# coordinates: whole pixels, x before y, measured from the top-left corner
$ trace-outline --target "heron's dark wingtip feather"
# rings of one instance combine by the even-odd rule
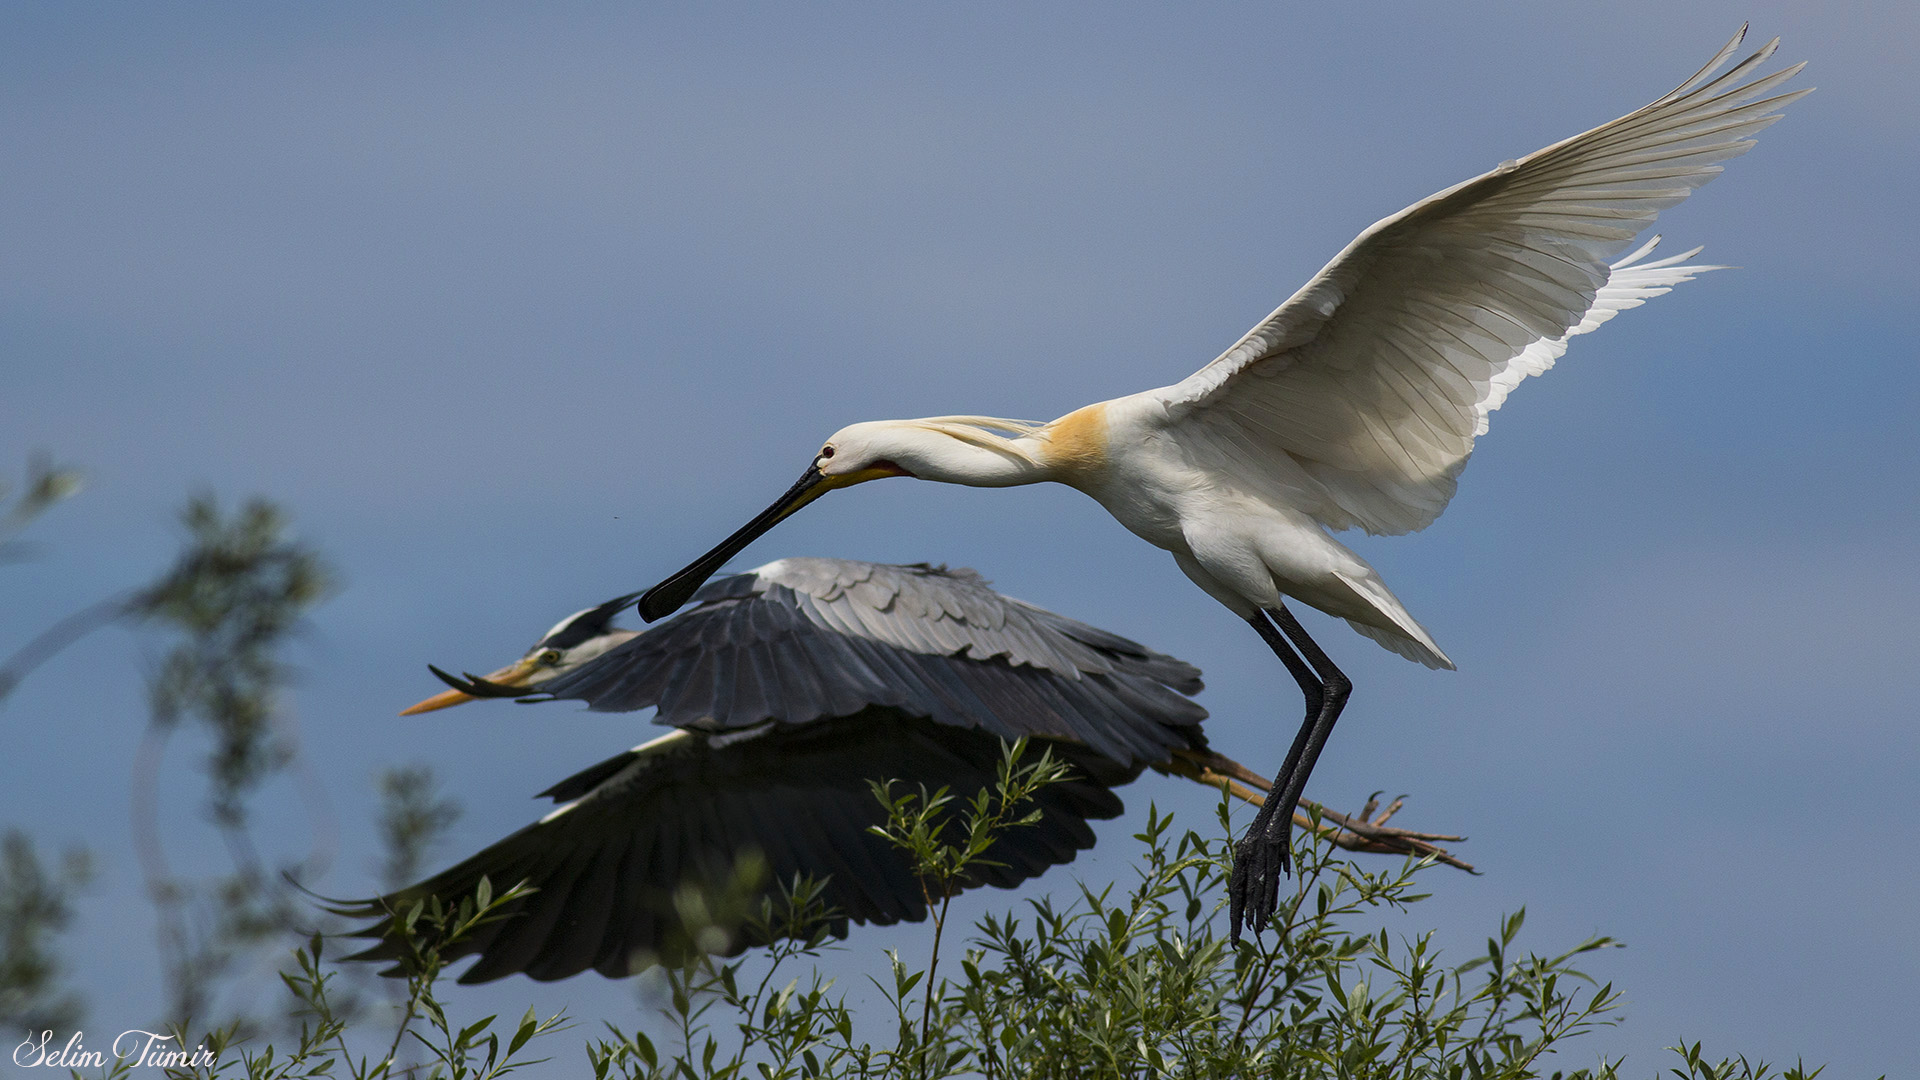
[[[561,781],[538,793],[533,797],[550,799],[556,803],[570,802],[583,797],[616,775],[640,756],[635,750],[629,750],[604,760]]]
[[[354,957],[366,961],[399,959],[390,913],[431,894],[455,905],[486,875],[495,882],[528,880],[537,890],[502,909],[503,921],[484,925],[442,954],[449,961],[478,954],[459,981],[483,982],[520,972],[539,980],[563,978],[591,967],[604,974],[631,974],[633,957],[668,958],[692,939],[673,903],[674,889],[689,882],[723,889],[743,851],[762,851],[771,872],[760,894],[779,900],[778,882],[802,873],[823,879],[828,932],[843,933],[851,922],[887,923],[925,918],[925,900],[902,853],[866,829],[885,820],[885,808],[870,795],[868,781],[898,779],[913,787],[949,786],[961,801],[994,783],[1005,747],[998,736],[939,724],[892,709],[869,708],[851,716],[798,725],[776,725],[763,733],[690,744],[686,752],[645,759],[629,751],[596,765],[543,793],[574,805],[502,840],[442,874],[390,896],[342,906],[341,914],[374,920],[353,935],[380,939]],[[964,884],[1012,886],[1071,859],[1092,844],[1089,821],[1118,816],[1124,806],[1110,788],[1138,776],[1141,764],[1113,761],[1077,743],[1045,743],[1075,774],[1037,795],[1040,822],[1004,833],[987,857],[1005,866],[984,871]],[[736,927],[722,951],[731,954],[767,941]]]

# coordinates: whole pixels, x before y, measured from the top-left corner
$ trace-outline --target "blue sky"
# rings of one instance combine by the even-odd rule
[[[1920,1074],[1908,1027],[1920,990],[1920,929],[1915,926],[1920,598],[1920,385],[1911,338],[1920,14],[1902,5],[1433,5],[909,6],[148,6],[4,5],[0,17],[0,468],[43,448],[87,470],[92,486],[36,529],[44,557],[4,569],[0,651],[82,603],[152,576],[176,547],[171,512],[192,489],[280,499],[346,583],[301,644],[293,716],[343,824],[327,893],[362,894],[371,880],[370,778],[383,766],[430,758],[469,811],[440,858],[454,858],[529,820],[532,792],[642,735],[643,719],[491,704],[400,720],[394,711],[436,689],[424,664],[483,669],[507,661],[560,615],[673,570],[786,488],[820,438],[850,420],[960,412],[1039,418],[1181,377],[1232,341],[1367,224],[1438,188],[1639,106],[1686,77],[1745,19],[1820,87],[1694,199],[1661,219],[1669,242],[1734,265],[1615,320],[1509,399],[1441,521],[1414,537],[1353,540],[1461,667],[1429,673],[1314,615],[1308,623],[1359,687],[1308,794],[1351,808],[1376,788],[1413,795],[1404,821],[1465,832],[1483,878],[1443,877],[1419,917],[1465,954],[1522,903],[1536,948],[1608,932],[1631,946],[1595,962],[1632,1002],[1627,1025],[1588,1041],[1646,1076],[1681,1035],[1724,1051],[1833,1062],[1832,1076]],[[834,497],[755,545],[743,566],[794,553],[973,565],[1013,594],[1128,634],[1204,666],[1214,744],[1264,769],[1284,755],[1298,694],[1255,637],[1090,502],[1067,490],[968,491],[896,482]],[[128,842],[126,782],[143,713],[140,644],[113,630],[45,667],[0,710],[8,768],[0,821],[96,848],[104,875],[81,909],[73,956],[99,1027],[146,1020],[159,998],[150,923]],[[1204,825],[1210,798],[1148,777],[1095,852],[1039,887],[1120,875],[1148,799]],[[632,1017],[630,987],[585,979],[549,988],[518,981],[469,995],[473,1009],[568,1003],[584,1017]],[[180,864],[218,866],[218,847],[197,841],[194,747],[170,758],[169,823]],[[918,948],[918,930],[858,933],[835,964],[868,971],[883,946]],[[305,840],[292,789],[275,786],[265,833],[290,851]]]

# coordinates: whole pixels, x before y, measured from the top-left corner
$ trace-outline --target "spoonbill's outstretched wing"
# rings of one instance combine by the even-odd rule
[[[1650,264],[1616,259],[1661,210],[1680,202],[1753,144],[1752,136],[1779,118],[1776,111],[1808,91],[1773,93],[1804,65],[1750,79],[1777,46],[1777,39],[1715,78],[1745,35],[1744,27],[1706,67],[1675,90],[1637,111],[1432,196],[1368,228],[1302,288],[1220,357],[1182,382],[1155,392],[1196,458],[1335,529],[1359,526],[1373,533],[1397,534],[1423,528],[1442,512],[1489,413],[1523,377],[1547,370],[1568,339],[1710,267],[1672,265],[1694,253]]]

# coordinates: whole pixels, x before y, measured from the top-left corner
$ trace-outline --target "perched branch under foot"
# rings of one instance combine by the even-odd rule
[[[1376,818],[1380,793],[1375,792],[1358,816],[1346,816],[1302,797],[1293,816],[1295,825],[1315,830],[1345,850],[1434,857],[1438,861],[1477,875],[1477,869],[1438,846],[1438,842],[1464,842],[1465,836],[1412,831],[1384,824],[1404,806],[1405,796],[1395,798]],[[1257,807],[1265,805],[1265,797],[1260,792],[1271,788],[1271,782],[1240,763],[1211,751],[1175,750],[1171,762],[1155,766],[1158,772],[1185,777],[1218,788]],[[1316,826],[1312,818],[1317,815],[1321,824]]]

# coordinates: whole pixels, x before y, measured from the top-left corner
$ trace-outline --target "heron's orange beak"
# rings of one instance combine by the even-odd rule
[[[452,688],[421,701],[401,711],[399,715],[413,715],[442,709],[480,699],[479,695],[461,690],[459,681],[430,667],[436,675],[447,681]],[[524,688],[539,666],[529,656],[480,678],[482,682],[496,686],[514,688]]]
[[[405,716],[434,711],[478,699],[461,691],[449,689],[419,702],[401,711],[399,715]]]

